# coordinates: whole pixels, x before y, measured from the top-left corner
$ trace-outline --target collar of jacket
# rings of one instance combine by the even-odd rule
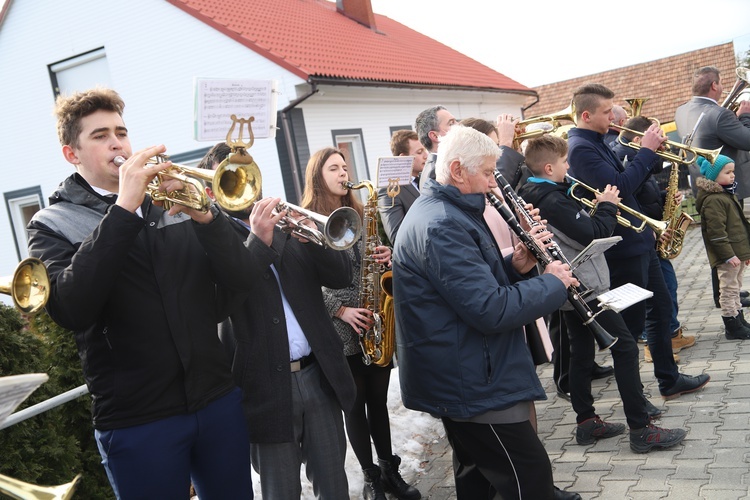
[[[568,134],[570,136],[580,136],[588,139],[594,141],[604,143],[604,139],[605,135],[591,130],[576,127],[570,130]]]
[[[85,206],[100,212],[105,212],[110,205],[110,202],[106,200],[92,189],[85,179],[76,172],[63,181],[49,198],[50,205],[63,201],[66,201],[78,205]]]
[[[433,197],[440,200],[449,202],[468,212],[472,212],[483,213],[486,205],[486,199],[483,193],[462,194],[457,187],[450,185],[444,185],[439,183],[433,179],[427,179],[422,189],[424,195]]]

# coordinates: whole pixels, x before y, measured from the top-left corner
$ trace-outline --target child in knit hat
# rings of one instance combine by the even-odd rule
[[[745,321],[740,302],[740,293],[744,269],[750,262],[750,225],[735,194],[736,185],[734,172],[735,164],[731,158],[720,154],[713,164],[701,157],[697,159],[701,174],[705,176],[696,180],[698,191],[696,206],[700,213],[702,234],[710,265],[716,268],[719,280],[721,314],[725,325],[725,335],[727,339],[750,339],[750,324]]]

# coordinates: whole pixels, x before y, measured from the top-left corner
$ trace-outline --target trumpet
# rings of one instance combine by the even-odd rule
[[[24,500],[29,499],[44,500],[66,500],[71,499],[81,477],[80,473],[69,483],[56,486],[40,486],[24,482],[4,475],[0,475],[0,492],[10,496],[10,497]]]
[[[668,221],[662,221],[651,218],[619,202],[616,206],[621,211],[627,213],[643,222],[639,226],[634,226],[632,222],[617,214],[617,222],[624,227],[632,229],[639,233],[644,231],[646,227],[650,227],[656,234],[658,239],[668,227]],[[576,187],[580,187],[589,191],[595,195],[601,194],[601,192],[566,174],[565,177],[571,184],[569,195],[590,209],[595,209],[595,203],[588,198],[576,196],[575,191]]]
[[[553,127],[548,130],[538,129],[530,131],[525,131],[515,134],[513,146],[516,150],[524,140],[538,137],[555,131],[561,127],[561,121],[568,121],[575,124],[576,120],[575,115],[575,110],[572,101],[565,109],[554,113],[533,117],[519,121],[517,126],[524,128],[529,125],[536,123],[548,123]]]
[[[335,210],[328,217],[286,202],[279,202],[275,208],[277,214],[287,210],[300,213],[303,217],[296,219],[286,215],[276,224],[282,231],[309,240],[318,245],[338,251],[342,251],[352,247],[359,239],[362,229],[362,221],[357,211],[350,207],[342,207]],[[316,228],[310,227],[302,222],[309,220],[315,223]]]
[[[251,206],[260,195],[261,175],[259,168],[249,155],[245,155],[250,161],[239,163],[233,163],[238,158],[236,154],[232,157],[232,162],[222,162],[216,170],[201,169],[177,164],[173,164],[168,170],[158,173],[156,177],[147,188],[147,192],[154,201],[163,201],[165,209],[169,209],[173,204],[177,204],[198,210],[204,213],[208,211],[211,202],[199,180],[212,182],[213,188],[217,203],[226,210],[233,211],[241,211]],[[167,178],[181,180],[185,185],[182,189],[168,192],[160,191],[158,186]],[[154,165],[168,161],[167,155],[158,155],[148,161],[146,165]],[[127,160],[122,156],[118,156],[113,159],[114,165],[121,166]]]
[[[24,314],[34,314],[40,311],[49,299],[50,285],[48,274],[44,264],[41,260],[34,258],[26,258],[18,264],[12,277],[0,278],[0,293],[10,295],[16,308]]]
[[[654,152],[664,160],[679,164],[689,164],[695,162],[698,156],[702,156],[713,165],[721,151],[722,147],[712,150],[698,148],[669,140],[664,143],[667,148],[666,150],[658,150]],[[643,137],[645,133],[611,123],[610,128],[621,131],[618,137],[618,142],[623,145],[638,150],[642,147],[637,142],[631,141],[626,142],[623,138],[623,132]]]

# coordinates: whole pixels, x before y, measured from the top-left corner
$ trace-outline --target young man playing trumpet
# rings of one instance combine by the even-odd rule
[[[642,212],[633,194],[651,172],[657,151],[667,139],[658,125],[654,124],[645,132],[638,152],[626,169],[603,139],[614,117],[612,110],[614,94],[611,90],[601,84],[587,84],[576,90],[573,97],[577,119],[577,126],[569,132],[568,138],[570,167],[573,177],[601,192],[607,185],[617,186],[620,191],[621,203],[637,212]],[[610,274],[612,289],[631,282],[654,293],[648,304],[653,308],[657,328],[648,332],[648,343],[654,363],[654,373],[658,380],[660,393],[666,399],[676,398],[683,394],[695,391],[705,386],[710,377],[706,374],[695,376],[680,374],[673,357],[669,323],[671,315],[671,302],[655,249],[654,232],[649,228],[640,233],[619,224],[613,233],[623,238],[621,242],[605,252]],[[644,330],[646,314],[646,303],[640,302],[624,310],[622,315],[633,337],[637,338]],[[632,214],[622,212],[621,216],[629,220],[634,227],[640,226],[643,221]]]
[[[594,239],[611,236],[617,224],[617,205],[620,201],[618,188],[609,185],[596,196],[596,211],[590,215],[581,204],[567,195],[571,185],[565,182],[568,167],[566,142],[558,137],[547,135],[529,141],[526,150],[526,162],[533,174],[519,191],[524,200],[539,208],[541,216],[548,220],[548,225],[565,256],[571,260]],[[630,431],[629,436],[631,450],[640,454],[655,448],[667,448],[680,443],[687,433],[681,429],[672,430],[655,427],[649,423],[651,409],[661,413],[646,400],[643,394],[638,364],[638,349],[636,343],[619,314],[609,309],[598,312],[597,321],[618,340],[610,349],[614,362],[615,377]],[[591,388],[591,375],[595,352],[590,333],[577,313],[565,303],[562,312],[569,336],[570,348],[570,370],[569,377],[571,401],[577,416],[576,441],[582,445],[593,444],[596,440],[615,436],[625,431],[625,425],[605,422],[596,413]],[[605,257],[597,255],[577,268],[576,275],[592,293],[589,306],[592,311],[600,310],[595,297],[609,290],[609,274]]]
[[[192,482],[201,498],[252,498],[247,431],[241,408],[241,393],[233,383],[228,361],[217,339],[216,323],[226,315],[223,309],[227,292],[247,291],[251,269],[244,264],[247,252],[224,216],[214,207],[205,213],[177,205],[165,212],[146,195],[147,186],[157,173],[172,166],[170,162],[148,166],[147,159],[166,150],[164,146],[152,146],[133,153],[122,116],[124,103],[114,90],[96,89],[57,99],[57,127],[64,157],[77,171],[62,182],[50,199],[50,206],[35,214],[28,227],[30,255],[42,260],[49,271],[51,290],[47,311],[59,325],[74,330],[86,382],[93,399],[93,423],[102,461],[117,498],[185,498]],[[179,181],[162,182],[162,190],[182,188]],[[114,160],[118,155],[127,159],[119,168]]]

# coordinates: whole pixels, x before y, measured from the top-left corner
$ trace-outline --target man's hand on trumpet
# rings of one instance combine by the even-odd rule
[[[664,144],[668,139],[661,128],[658,123],[653,123],[645,132],[640,142],[640,146],[651,150],[655,152],[664,149]]]
[[[153,156],[164,153],[167,148],[163,145],[158,145],[141,150],[126,158],[124,163],[119,166],[119,191],[116,204],[133,213],[142,205],[148,186],[157,173],[171,167],[171,162],[166,162],[154,165],[147,165],[147,161]],[[123,159],[127,153],[120,155]]]
[[[288,213],[285,209],[280,212],[276,212],[276,207],[281,202],[280,198],[267,197],[260,200],[254,203],[249,219],[251,232],[268,246],[272,245],[274,228],[279,221]]]

